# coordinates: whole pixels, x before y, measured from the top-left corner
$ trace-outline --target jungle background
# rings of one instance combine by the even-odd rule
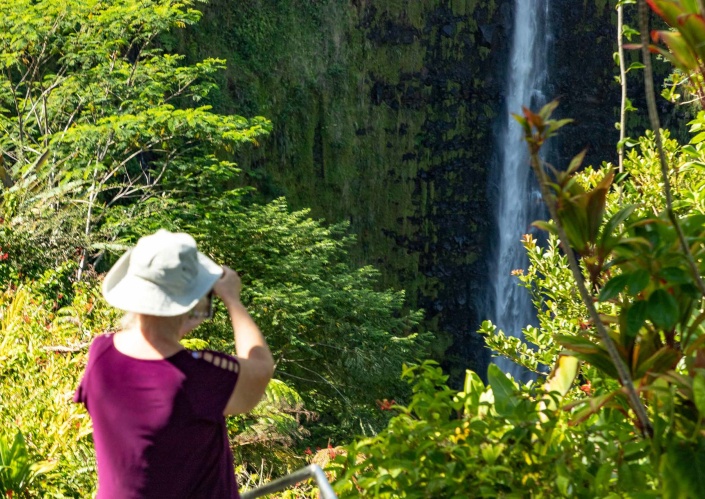
[[[277,373],[262,404],[250,415],[228,420],[241,487],[246,490],[313,460],[326,467],[341,496],[404,497],[695,497],[701,485],[705,383],[701,362],[702,290],[695,269],[702,267],[703,169],[700,59],[701,13],[696,1],[652,1],[651,23],[666,30],[666,22],[682,29],[661,39],[682,56],[654,58],[658,98],[669,184],[660,173],[659,137],[652,133],[640,66],[629,72],[631,111],[627,114],[624,171],[615,179],[620,101],[616,11],[623,7],[630,27],[623,35],[639,43],[636,2],[570,1],[551,11],[556,47],[549,93],[561,106],[523,117],[529,145],[551,140],[558,172],[544,182],[560,202],[546,245],[524,238],[531,265],[516,278],[533,293],[541,326],[524,331],[533,348],[518,350],[480,314],[477,298],[484,292],[492,231],[490,173],[497,116],[502,110],[513,10],[511,1],[292,1],[21,0],[0,2],[0,176],[3,184],[0,229],[1,328],[0,345],[0,492],[8,497],[87,497],[95,491],[90,419],[82,408],[70,403],[93,335],[116,329],[120,316],[99,298],[101,275],[127,246],[160,227],[192,233],[207,254],[242,273],[245,303],[268,338],[277,362]],[[233,349],[223,309],[185,343],[188,348]],[[489,362],[492,349],[534,371],[553,365],[553,374],[519,386]],[[577,254],[600,315],[593,317],[573,286],[569,246]],[[284,496],[316,496],[304,484]],[[631,63],[640,60],[637,46],[623,55]],[[618,344],[617,357],[608,355],[610,340]],[[560,252],[561,226],[569,234]],[[611,340],[597,334],[606,323]]]

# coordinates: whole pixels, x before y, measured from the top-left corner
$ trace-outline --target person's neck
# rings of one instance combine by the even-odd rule
[[[116,334],[114,340],[115,347],[122,353],[132,357],[143,359],[161,359],[172,356],[185,348],[179,343],[180,337],[179,332],[169,321],[149,320],[139,317],[133,326]]]

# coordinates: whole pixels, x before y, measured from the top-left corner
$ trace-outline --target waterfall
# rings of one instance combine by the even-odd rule
[[[536,315],[529,292],[519,285],[517,277],[512,275],[512,269],[527,269],[528,261],[521,243],[521,236],[528,232],[531,222],[544,216],[540,193],[530,168],[527,149],[520,127],[510,114],[521,114],[522,105],[535,110],[547,102],[544,93],[547,80],[547,55],[549,51],[550,37],[548,26],[549,0],[515,0],[514,32],[506,88],[506,108],[503,114],[498,143],[497,158],[498,175],[495,195],[497,234],[493,249],[493,256],[490,269],[493,309],[490,314],[494,324],[508,335],[521,338],[523,326],[536,323]],[[530,375],[513,362],[499,357],[496,361],[498,366],[518,379],[525,379]]]

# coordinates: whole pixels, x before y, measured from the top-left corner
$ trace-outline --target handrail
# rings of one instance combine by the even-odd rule
[[[311,478],[315,480],[320,492],[320,499],[338,499],[332,487],[328,481],[321,467],[315,464],[311,464],[292,473],[274,480],[256,489],[245,492],[241,494],[241,499],[255,499],[275,492],[279,492],[301,481]]]

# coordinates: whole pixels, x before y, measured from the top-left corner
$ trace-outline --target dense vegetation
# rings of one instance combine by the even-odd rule
[[[540,161],[539,150],[566,122],[552,119],[553,106],[519,116],[553,221],[537,225],[550,232],[545,248],[528,236],[523,240],[531,265],[517,274],[540,310],[539,328],[526,328],[527,349],[486,323],[481,328],[490,347],[540,375],[537,382],[519,385],[491,365],[486,383],[468,370],[462,390],[453,389],[435,362],[423,362],[431,336],[420,328],[421,312],[408,309],[402,292],[380,289],[378,270],[351,264],[352,238],[345,224],[327,225],[289,207],[284,197],[265,203],[241,182],[233,157],[258,145],[272,129],[267,119],[216,113],[209,105],[226,61],[212,58],[190,63],[174,52],[181,30],[201,18],[194,1],[148,0],[22,0],[0,4],[0,179],[4,185],[0,202],[0,404],[0,494],[5,496],[84,497],[93,493],[95,478],[90,421],[82,407],[69,402],[86,361],[87,346],[93,335],[116,328],[120,317],[103,302],[99,293],[101,274],[128,244],[159,227],[192,232],[207,253],[243,273],[245,302],[267,336],[277,361],[277,375],[262,403],[252,414],[228,420],[241,483],[246,489],[313,459],[326,464],[342,497],[697,497],[702,489],[705,409],[704,297],[705,243],[705,112],[691,122],[692,143],[679,145],[666,131],[632,139],[620,175],[607,163],[598,168],[582,168],[580,154],[563,170],[554,170]],[[672,79],[687,97],[702,98],[705,22],[695,1],[649,0],[653,9],[678,30],[659,33],[678,69]],[[233,349],[223,310],[185,342],[187,347]],[[291,495],[309,495],[305,487]]]
[[[419,328],[420,313],[405,308],[403,292],[379,290],[375,268],[352,266],[348,253],[353,241],[344,224],[328,226],[310,218],[307,211],[291,211],[283,198],[263,205],[254,204],[251,190],[238,186],[238,170],[230,158],[242,147],[254,147],[272,128],[266,119],[217,114],[208,106],[199,105],[214,88],[213,75],[224,68],[225,60],[208,59],[189,65],[163,45],[162,37],[200,19],[193,2],[148,1],[24,1],[0,4],[0,127],[0,172],[4,186],[0,207],[0,277],[3,281],[0,388],[1,424],[9,456],[28,451],[31,460],[42,460],[45,473],[30,489],[40,496],[88,496],[95,485],[90,424],[83,409],[70,403],[91,336],[116,328],[120,317],[106,308],[99,295],[100,274],[128,244],[159,227],[190,232],[209,255],[241,272],[245,286],[244,301],[268,337],[277,362],[277,376],[263,404],[254,414],[229,421],[242,479],[254,481],[304,464],[304,450],[349,441],[355,434],[376,432],[387,420],[374,401],[403,397],[407,387],[398,379],[402,364],[423,356],[426,340]],[[224,310],[186,342],[192,347],[233,348]],[[2,491],[24,491],[32,475],[1,465]],[[20,430],[26,444],[9,445]]]
[[[532,294],[539,313],[539,327],[524,330],[532,349],[508,337],[487,322],[481,327],[489,346],[539,375],[539,382],[519,386],[491,365],[488,387],[469,371],[463,391],[448,388],[445,377],[430,363],[406,371],[414,386],[414,395],[382,433],[351,445],[347,457],[339,460],[339,491],[379,497],[643,497],[692,498],[702,496],[705,398],[704,330],[705,214],[703,202],[705,115],[702,111],[689,124],[693,134],[689,144],[680,144],[659,128],[653,91],[647,87],[648,112],[655,129],[632,143],[618,176],[612,164],[580,170],[584,152],[558,170],[540,160],[540,148],[568,122],[551,118],[556,102],[535,113],[527,109],[517,118],[524,128],[533,168],[553,220],[535,224],[549,232],[549,243],[543,248],[528,234],[523,240],[531,265],[515,272]],[[679,93],[702,104],[705,13],[695,1],[648,0],[648,5],[674,29],[651,34],[655,41],[663,41],[668,47],[650,46],[646,26],[641,24],[643,54],[658,52],[675,63]],[[652,77],[648,55],[644,59],[647,84]],[[545,366],[554,366],[550,375],[543,380]],[[641,14],[646,14],[646,3],[640,3]]]

